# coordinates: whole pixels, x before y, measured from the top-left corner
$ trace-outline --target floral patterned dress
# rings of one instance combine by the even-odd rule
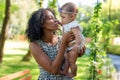
[[[50,45],[46,43],[42,40],[38,40],[37,42],[41,47],[46,54],[47,56],[48,54],[48,56],[51,60],[52,62],[54,60],[56,55],[57,55],[58,48],[59,42],[60,44],[60,40],[59,38],[58,44],[57,44],[53,46]],[[74,80],[63,75],[57,75],[59,74],[55,75],[57,74],[52,74],[43,69],[41,66],[39,66],[40,70],[40,74],[38,80]],[[44,61],[43,60],[43,62],[44,62]]]

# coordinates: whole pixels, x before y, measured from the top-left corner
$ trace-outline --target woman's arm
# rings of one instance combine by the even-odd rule
[[[70,35],[70,34],[67,35],[62,37],[62,41],[61,42],[60,47],[56,56],[54,60],[52,62],[47,55],[46,55],[38,44],[34,42],[31,42],[29,48],[30,46],[30,50],[37,63],[47,71],[53,74],[59,73],[58,72],[59,70],[63,60],[64,60],[64,54],[67,46],[67,42],[68,43],[70,39],[66,39],[71,36]]]

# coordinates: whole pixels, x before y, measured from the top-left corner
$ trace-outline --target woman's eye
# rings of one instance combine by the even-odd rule
[[[54,18],[50,17],[49,20],[50,20]]]
[[[49,20],[55,20],[55,18],[54,17],[50,17]]]
[[[64,18],[66,17],[61,17]]]

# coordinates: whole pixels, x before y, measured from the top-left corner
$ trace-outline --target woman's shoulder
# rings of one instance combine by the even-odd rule
[[[38,44],[35,42],[30,42],[29,47],[29,48],[31,51],[35,51],[40,47],[39,44]]]
[[[30,42],[29,47],[30,48],[32,48],[38,44],[35,42]]]

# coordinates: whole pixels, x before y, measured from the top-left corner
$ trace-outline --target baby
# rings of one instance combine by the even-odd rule
[[[63,33],[65,33],[69,31],[72,31],[75,36],[75,40],[71,42],[70,43],[68,47],[66,52],[68,63],[66,61],[66,64],[69,68],[67,69],[66,69],[65,73],[68,77],[72,77],[76,76],[77,71],[77,67],[76,62],[78,56],[80,52],[80,51],[84,45],[84,41],[85,41],[84,37],[82,33],[83,29],[76,20],[75,21],[78,12],[78,8],[77,7],[74,3],[70,2],[69,2],[65,4],[59,9],[59,10],[61,18],[61,22],[63,27]],[[68,69],[71,71],[69,73]],[[69,66],[68,64],[69,62]]]

